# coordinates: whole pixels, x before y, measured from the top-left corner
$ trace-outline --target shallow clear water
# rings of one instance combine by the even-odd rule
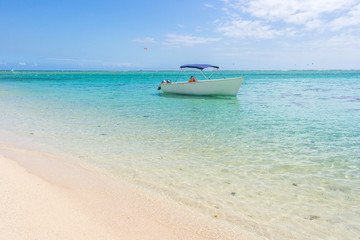
[[[358,239],[360,230],[360,71],[319,71],[255,72],[224,72],[225,77],[244,76],[244,83],[236,97],[190,97],[159,94],[156,88],[163,79],[176,80],[177,72],[0,72],[0,129],[8,130],[40,142],[46,143],[75,156],[84,164],[97,168],[109,174],[152,190],[169,198],[231,223],[238,227],[254,232],[266,239]]]

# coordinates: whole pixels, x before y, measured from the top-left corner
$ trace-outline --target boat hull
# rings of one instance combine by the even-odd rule
[[[194,82],[186,82],[164,83],[161,84],[161,89],[165,93],[188,95],[210,96],[213,95],[228,95],[233,96],[237,94],[241,85],[243,81],[243,77],[239,77],[237,78],[220,79],[212,80],[205,80]]]

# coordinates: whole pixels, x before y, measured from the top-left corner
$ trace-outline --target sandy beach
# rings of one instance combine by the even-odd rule
[[[233,231],[218,219],[200,215],[176,204],[159,198],[97,172],[86,169],[81,166],[64,161],[51,154],[16,147],[5,144],[0,144],[0,190],[2,194],[0,201],[0,212],[1,218],[0,239],[241,239],[251,239],[252,235]]]

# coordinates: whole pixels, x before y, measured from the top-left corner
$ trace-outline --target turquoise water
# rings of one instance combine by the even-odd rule
[[[190,97],[159,94],[156,88],[163,79],[175,80],[178,72],[0,72],[0,128],[54,147],[75,157],[83,164],[98,169],[121,179],[138,185],[230,224],[237,228],[244,229],[258,234],[259,239],[358,239],[360,230],[360,71],[255,71],[251,72],[224,72],[225,77],[244,76],[244,82],[236,97]]]

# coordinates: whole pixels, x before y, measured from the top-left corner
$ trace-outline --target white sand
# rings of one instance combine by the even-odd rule
[[[232,230],[218,219],[213,219],[209,216],[205,216],[176,204],[144,192],[132,186],[120,182],[102,174],[67,162],[52,155],[11,146],[0,143],[0,239],[141,239],[254,239],[251,234]]]

